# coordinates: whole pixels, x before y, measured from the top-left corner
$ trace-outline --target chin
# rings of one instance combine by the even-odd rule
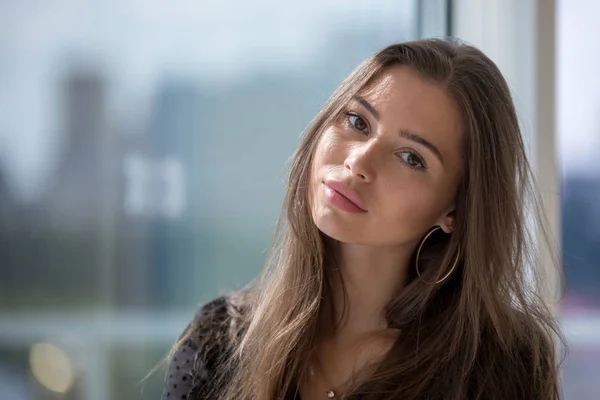
[[[356,221],[348,221],[350,215],[346,215],[341,211],[330,209],[322,209],[316,212],[313,212],[313,221],[319,230],[327,236],[335,240],[346,243],[357,243],[361,242],[360,238],[362,230],[356,226]]]

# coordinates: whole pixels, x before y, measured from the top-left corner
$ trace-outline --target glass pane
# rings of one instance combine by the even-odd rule
[[[365,57],[388,43],[416,38],[423,29],[429,13],[446,13],[445,2],[436,1],[439,9],[421,8],[415,0],[277,2],[273,0],[212,2],[115,0],[42,2],[0,2],[0,399],[154,399],[160,396],[162,376],[154,375],[142,385],[138,382],[156,364],[186,324],[197,304],[247,283],[262,267],[282,200],[288,160],[298,144],[302,132],[340,81]]]
[[[600,46],[600,30],[595,18],[600,12],[600,4],[593,0],[574,2],[562,0],[557,2],[557,43],[558,133],[560,157],[562,165],[562,228],[563,258],[567,287],[563,310],[563,321],[569,344],[569,350],[564,369],[564,391],[566,399],[597,399],[600,392],[600,261],[600,165],[598,155],[600,148],[600,121],[597,114],[600,109],[600,57],[597,50]]]

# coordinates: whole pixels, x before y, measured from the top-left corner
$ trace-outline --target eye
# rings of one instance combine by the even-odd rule
[[[368,129],[369,127],[365,119],[358,115],[353,113],[347,113],[348,119],[347,119],[351,126],[355,129],[364,133],[368,133]]]
[[[406,165],[411,168],[416,169],[421,169],[425,168],[424,163],[421,157],[415,153],[411,151],[404,151],[400,153],[399,152],[399,156]]]

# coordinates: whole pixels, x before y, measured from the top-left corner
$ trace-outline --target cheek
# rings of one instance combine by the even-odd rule
[[[317,200],[321,186],[322,180],[336,170],[343,167],[346,155],[346,147],[340,137],[341,133],[333,127],[325,130],[319,139],[315,148],[310,171],[308,194],[308,198],[309,206],[314,218],[319,219],[316,215],[321,212],[314,207],[319,203]]]
[[[395,221],[388,225],[404,230],[419,232],[435,223],[443,211],[446,203],[445,196],[441,195],[439,187],[429,182],[425,182],[414,179],[409,179],[402,185],[387,185],[387,194],[385,198],[385,211],[382,216],[388,221]]]
[[[311,167],[311,182],[322,179],[325,172],[338,167],[343,166],[347,152],[346,147],[340,137],[340,133],[331,128],[324,131],[319,140],[316,146]]]
[[[341,132],[339,132],[334,128],[330,128],[324,131],[317,145],[315,152],[315,158],[321,165],[332,164],[338,164],[344,161],[345,148],[340,137]]]

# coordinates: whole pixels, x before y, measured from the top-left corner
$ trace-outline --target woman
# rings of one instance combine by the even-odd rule
[[[560,396],[554,339],[561,336],[525,266],[537,265],[530,229],[543,238],[544,230],[529,217],[540,215],[531,189],[530,170],[509,89],[495,64],[477,49],[452,39],[416,41],[388,46],[362,63],[338,88],[307,131],[294,157],[283,211],[271,256],[261,278],[244,290],[213,301],[199,310],[173,350],[163,399],[449,399],[556,399]]]

